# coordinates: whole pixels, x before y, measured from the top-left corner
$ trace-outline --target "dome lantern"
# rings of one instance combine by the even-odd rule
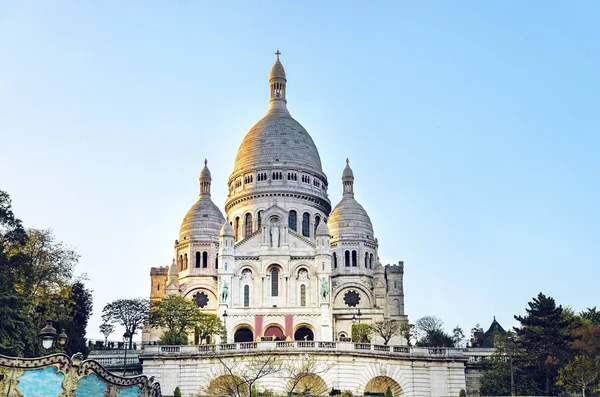
[[[271,70],[270,79],[270,93],[271,91],[270,100],[271,106],[274,108],[285,108],[287,103],[286,98],[286,76],[284,68],[279,59],[280,53],[278,49],[275,54],[276,54],[277,58]]]
[[[346,166],[344,170],[342,175],[343,189],[343,195],[349,195],[353,196],[353,187],[354,179],[353,172],[349,165],[349,160],[347,157],[346,162]]]
[[[207,159],[205,159],[204,162],[204,167],[201,172],[200,175],[199,179],[200,185],[200,196],[202,197],[203,195],[210,196],[210,189],[212,178],[211,179],[211,174],[207,166]]]

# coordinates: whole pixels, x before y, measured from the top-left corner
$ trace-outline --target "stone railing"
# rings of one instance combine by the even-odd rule
[[[117,367],[122,368],[124,365],[124,356],[122,357],[92,357],[94,360],[103,366],[109,368]],[[132,357],[128,356],[127,359],[127,366],[134,365],[140,365],[139,359],[137,355]]]
[[[444,358],[449,357],[466,359],[462,349],[454,348],[438,348],[380,345],[367,343],[308,341],[263,341],[259,342],[248,342],[208,345],[183,345],[179,346],[151,345],[144,345],[140,355],[162,355],[166,356],[173,355],[207,355],[220,354],[224,355],[238,352],[263,351],[280,351],[284,352],[295,351],[304,352],[309,351],[320,352],[330,352],[335,351],[339,352],[366,353],[370,355],[411,356],[411,357]]]

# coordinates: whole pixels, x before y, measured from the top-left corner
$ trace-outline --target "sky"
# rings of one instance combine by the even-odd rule
[[[428,314],[441,318],[448,330],[459,324],[467,333],[478,323],[487,329],[494,316],[505,327],[516,325],[513,315],[524,314],[528,301],[541,292],[578,311],[600,304],[600,100],[600,3],[593,1],[461,1],[383,2],[316,1],[164,2],[154,1],[44,2],[0,1],[0,189],[10,193],[15,213],[27,227],[52,228],[57,237],[82,255],[75,273],[87,275],[95,304],[87,335],[98,339],[103,305],[118,298],[149,296],[149,267],[169,265],[182,218],[199,196],[198,175],[206,157],[213,177],[212,200],[223,209],[236,152],[247,131],[267,112],[269,95],[268,76],[278,48],[286,71],[288,110],[309,132],[319,149],[333,205],[341,199],[341,174],[348,156],[355,174],[355,196],[372,217],[382,264],[405,261],[405,309],[411,321]]]

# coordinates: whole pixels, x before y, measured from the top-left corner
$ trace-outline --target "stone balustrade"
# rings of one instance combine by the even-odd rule
[[[263,341],[259,342],[246,342],[210,345],[183,345],[179,346],[163,345],[143,345],[141,356],[168,356],[172,355],[179,356],[188,356],[214,354],[229,354],[239,352],[264,351],[325,352],[330,353],[334,351],[343,352],[366,353],[373,355],[398,356],[428,358],[466,358],[462,349],[454,348],[422,347],[396,346],[372,344],[367,343],[308,341]]]

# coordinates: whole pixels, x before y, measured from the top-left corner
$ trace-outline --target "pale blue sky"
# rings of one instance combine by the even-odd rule
[[[149,267],[169,265],[182,218],[198,196],[198,174],[206,156],[213,176],[213,199],[222,209],[237,148],[245,134],[268,107],[268,74],[278,47],[288,76],[288,106],[294,117],[310,132],[318,147],[330,184],[330,198],[334,205],[341,197],[341,173],[347,156],[354,170],[356,196],[372,217],[383,264],[405,260],[406,311],[412,321],[426,314],[439,316],[449,329],[459,324],[467,331],[478,322],[487,328],[494,315],[505,327],[514,324],[512,314],[523,313],[527,302],[541,291],[578,310],[600,304],[597,287],[600,277],[600,100],[600,6],[598,2],[519,1],[327,2],[244,1],[238,2],[45,2],[3,1],[0,5],[0,187],[10,193],[16,214],[30,227],[49,228],[83,255],[77,272],[89,274],[95,308],[88,335],[97,338],[102,307],[111,299],[149,295]]]

